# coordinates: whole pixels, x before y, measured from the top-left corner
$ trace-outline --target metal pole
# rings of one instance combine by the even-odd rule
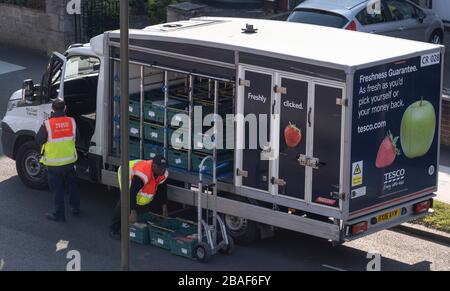
[[[122,270],[129,271],[129,228],[130,201],[129,184],[129,134],[128,130],[129,108],[129,50],[129,0],[120,0],[120,56],[121,60],[120,65],[121,86],[120,113],[121,151],[121,183],[122,187],[121,196],[121,237],[122,235],[121,246]]]

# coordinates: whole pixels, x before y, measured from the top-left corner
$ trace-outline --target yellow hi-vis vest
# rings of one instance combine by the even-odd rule
[[[158,185],[162,184],[166,180],[168,176],[167,170],[164,175],[156,178],[154,178],[152,170],[152,161],[140,160],[134,160],[129,162],[130,176],[130,187],[132,179],[135,175],[141,178],[144,183],[143,188],[139,192],[136,197],[136,203],[141,206],[149,204],[153,199],[156,194]],[[120,189],[122,191],[121,178],[121,169],[119,166],[118,174],[118,178]]]
[[[74,163],[77,161],[77,154],[75,142],[76,132],[76,124],[74,118],[64,116],[62,117],[54,117],[47,120],[44,123],[47,133],[47,142],[42,147],[41,155],[42,154],[40,162],[47,166],[62,166]]]

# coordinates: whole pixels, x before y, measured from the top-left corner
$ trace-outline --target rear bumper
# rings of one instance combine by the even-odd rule
[[[14,147],[17,137],[17,136],[9,126],[4,122],[2,122],[1,125],[1,129],[0,133],[1,137],[1,142],[3,150],[4,155],[12,159],[14,159]]]
[[[381,210],[377,211],[355,219],[347,221],[344,226],[344,241],[349,241],[357,239],[382,230],[391,228],[400,224],[420,218],[428,215],[428,212],[417,214],[414,213],[414,204],[431,199],[437,195],[431,193],[431,194],[414,199],[405,203],[400,204]],[[391,220],[379,223],[372,220],[378,216],[397,209],[401,209],[401,215]],[[353,236],[351,235],[350,226],[363,221],[368,221],[368,230],[363,233]]]

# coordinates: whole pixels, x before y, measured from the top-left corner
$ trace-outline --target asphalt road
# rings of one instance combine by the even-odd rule
[[[26,188],[17,177],[14,162],[3,156],[0,147],[0,270],[65,270],[69,261],[66,257],[71,249],[81,253],[81,270],[120,270],[120,243],[112,240],[108,237],[108,226],[113,207],[118,198],[117,193],[102,186],[80,181],[80,190],[82,201],[82,215],[78,218],[69,216],[66,223],[47,222],[44,217],[45,212],[51,210],[52,196],[48,191],[37,191]],[[207,265],[183,258],[170,255],[167,251],[154,247],[131,244],[131,266],[133,270],[299,270],[365,270],[368,263],[367,252],[381,254],[381,270],[450,270],[450,247],[388,230],[367,237],[338,247],[332,247],[327,241],[289,231],[279,230],[275,236],[246,247],[238,246],[234,254],[230,256],[218,255]],[[0,45],[0,118],[4,114],[8,96],[21,86],[22,80],[30,77],[39,81],[47,60],[47,56]],[[56,244],[62,240],[69,242],[67,250],[56,251]],[[18,65],[25,68],[20,70],[4,71],[19,68]]]

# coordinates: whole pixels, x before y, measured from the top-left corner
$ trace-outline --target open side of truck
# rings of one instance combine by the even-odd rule
[[[167,156],[170,168],[169,199],[187,205],[196,205],[199,159],[211,154],[220,166],[218,189],[220,197],[214,202],[208,193],[202,193],[203,204],[216,203],[218,211],[224,214],[228,231],[241,241],[253,240],[272,226],[294,230],[339,243],[357,238],[425,215],[431,206],[437,183],[441,83],[442,79],[443,49],[439,46],[299,24],[269,21],[216,18],[204,18],[154,26],[138,31],[130,31],[130,158],[149,158],[159,153]],[[117,170],[120,158],[120,75],[119,34],[116,30],[94,38],[89,46],[72,46],[61,60],[63,65],[49,65],[48,71],[54,84],[52,91],[35,98],[36,105],[23,102],[8,113],[3,122],[2,144],[14,144],[4,152],[20,162],[14,148],[20,148],[18,131],[25,128],[32,133],[49,111],[50,96],[64,95],[68,104],[68,113],[77,119],[83,138],[77,145],[80,152],[80,175],[107,185],[117,186]],[[394,140],[380,151],[388,133],[401,137],[402,154],[390,151]],[[323,39],[313,36],[320,33],[340,42],[335,44],[336,53],[324,48]],[[357,51],[380,41],[386,44],[386,50],[362,52]],[[280,32],[290,35],[302,34],[310,43],[286,39]],[[419,136],[411,128],[411,124],[430,132],[425,137]],[[258,31],[241,30],[249,21],[253,22]],[[423,120],[417,117],[416,110],[430,112]],[[32,126],[17,123],[26,114]],[[60,70],[65,82],[58,83],[55,71]],[[411,139],[419,140],[422,148],[411,146]],[[220,124],[224,131],[216,131]]]

